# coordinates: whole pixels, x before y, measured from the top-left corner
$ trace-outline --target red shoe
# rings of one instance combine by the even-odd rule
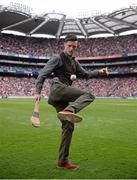
[[[75,169],[79,168],[79,166],[74,164],[68,163],[58,163],[57,166],[57,168],[61,168],[70,169]]]
[[[65,110],[64,111],[60,111],[57,116],[59,116],[57,117],[61,120],[65,120],[69,121],[73,123],[77,123],[81,121],[82,121],[82,117],[81,117],[78,115],[72,112]]]

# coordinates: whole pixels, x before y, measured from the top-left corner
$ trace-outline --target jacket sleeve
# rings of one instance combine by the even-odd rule
[[[54,70],[55,69],[57,68],[59,63],[60,59],[59,57],[54,57],[50,59],[44,67],[39,73],[38,77],[36,81],[36,91],[35,89],[36,93],[36,94],[40,94],[43,86],[43,84],[46,78],[50,75],[51,75],[51,74]]]
[[[99,75],[99,71],[97,70],[91,71],[87,71],[82,67],[78,61],[76,61],[76,68],[77,76],[80,78],[90,78],[95,77]]]

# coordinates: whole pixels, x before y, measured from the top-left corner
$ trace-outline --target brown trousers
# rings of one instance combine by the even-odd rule
[[[60,83],[55,83],[51,86],[50,91],[50,93],[48,103],[55,107],[57,112],[64,110],[62,109],[66,109],[70,110],[75,113],[79,112],[82,109],[91,103],[95,98],[95,96],[93,94],[87,93],[76,88]],[[71,142],[72,136],[74,129],[74,124],[68,121],[63,121],[63,120],[61,121],[62,125],[62,133],[61,142],[59,150],[59,157],[58,162],[61,163],[66,163],[68,162],[69,150]]]

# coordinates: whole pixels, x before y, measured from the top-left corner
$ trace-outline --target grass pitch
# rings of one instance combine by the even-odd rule
[[[58,149],[60,141],[61,130],[60,127],[60,123],[56,116],[55,110],[49,105],[48,105],[46,100],[42,100],[40,109],[41,124],[41,128],[36,128],[32,127],[29,119],[32,113],[34,104],[33,100],[29,99],[0,99],[0,179],[76,179],[137,179],[137,100],[133,99],[134,100],[120,99],[122,100],[113,99],[101,100],[97,99],[88,107],[80,112],[80,115],[83,116],[83,122],[76,124],[70,151],[70,161],[81,166],[76,170],[64,170],[56,169],[56,164],[58,156]]]

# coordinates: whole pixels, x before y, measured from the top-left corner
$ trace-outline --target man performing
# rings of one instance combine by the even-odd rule
[[[64,43],[64,51],[60,55],[51,58],[45,66],[40,72],[36,82],[36,93],[34,97],[37,102],[41,99],[41,92],[45,79],[49,77],[49,75],[54,74],[54,78],[52,80],[48,102],[51,105],[56,108],[58,118],[59,118],[62,125],[62,135],[61,142],[59,150],[59,156],[57,166],[57,168],[75,169],[79,166],[69,162],[68,158],[70,145],[74,128],[74,122],[79,122],[83,119],[77,113],[82,109],[94,101],[95,98],[93,94],[85,92],[76,88],[71,87],[72,81],[78,78],[91,78],[100,75],[107,75],[108,73],[107,68],[103,68],[99,70],[91,71],[85,71],[81,66],[79,62],[75,60],[74,54],[77,48],[78,44],[78,40],[76,36],[72,34],[66,36]],[[33,121],[32,124],[35,126],[38,122]]]

